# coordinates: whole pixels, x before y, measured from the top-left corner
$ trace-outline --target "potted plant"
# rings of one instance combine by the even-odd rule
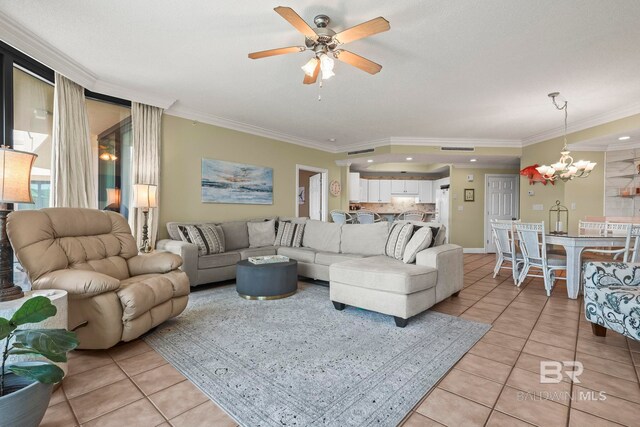
[[[37,427],[43,418],[48,406],[54,384],[60,382],[64,376],[63,370],[52,362],[67,362],[66,353],[76,347],[78,343],[75,333],[62,329],[18,329],[19,325],[38,323],[56,314],[57,310],[48,298],[43,296],[36,296],[25,301],[10,319],[0,318],[0,343],[2,343],[2,357],[0,373],[0,424],[17,427]],[[42,357],[46,360],[23,362],[7,364],[9,355],[33,355]]]

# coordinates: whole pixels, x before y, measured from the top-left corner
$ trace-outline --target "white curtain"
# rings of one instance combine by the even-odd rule
[[[160,169],[161,123],[163,109],[134,102],[132,102],[132,131],[133,135],[132,184],[151,184],[159,186]],[[144,221],[142,210],[132,207],[129,213],[129,223],[140,248],[142,242],[142,228]],[[149,209],[148,232],[151,245],[155,249],[159,220],[159,207]],[[157,192],[158,207],[160,204],[160,188]],[[133,206],[133,192],[132,190],[130,206]]]
[[[53,120],[54,124],[52,142],[50,206],[55,207],[97,208],[97,174],[92,153],[84,92],[84,88],[56,72],[55,81]]]

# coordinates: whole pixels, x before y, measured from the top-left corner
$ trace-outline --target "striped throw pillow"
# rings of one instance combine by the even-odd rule
[[[414,224],[409,223],[399,222],[395,222],[391,227],[385,247],[385,255],[399,260],[403,260],[403,255],[405,248],[413,233]]]
[[[303,223],[299,223],[285,222],[281,221],[279,224],[278,231],[274,245],[276,246],[301,247],[301,245],[305,224]]]
[[[198,249],[199,255],[208,255],[222,253],[225,251],[225,243],[223,229],[219,226],[203,224],[201,225],[178,225],[178,230],[182,240],[197,245]]]

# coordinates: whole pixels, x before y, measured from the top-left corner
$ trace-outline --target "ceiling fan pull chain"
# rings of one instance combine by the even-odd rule
[[[322,101],[321,90],[323,86],[323,81],[321,77],[319,80],[318,78],[318,100],[320,103],[321,99]]]

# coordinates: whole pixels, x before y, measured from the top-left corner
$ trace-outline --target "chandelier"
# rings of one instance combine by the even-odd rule
[[[547,181],[556,181],[558,178],[565,182],[578,178],[584,178],[588,177],[597,164],[586,160],[581,160],[574,162],[567,147],[567,131],[568,111],[567,107],[568,103],[565,99],[561,106],[556,101],[556,97],[560,96],[559,92],[554,92],[547,95],[551,98],[554,105],[560,111],[564,110],[564,145],[561,151],[561,156],[558,162],[550,165],[551,166],[543,165],[535,168]]]

